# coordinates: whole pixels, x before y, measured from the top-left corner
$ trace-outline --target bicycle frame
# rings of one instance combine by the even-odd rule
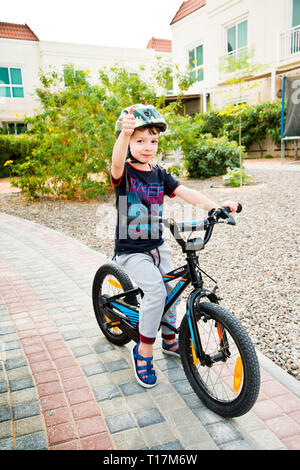
[[[193,307],[196,299],[200,299],[206,296],[211,302],[218,303],[218,297],[214,294],[218,284],[211,278],[217,284],[212,292],[203,288],[203,281],[200,269],[195,251],[187,252],[187,264],[171,271],[162,276],[164,284],[178,279],[178,281],[166,298],[163,315],[171,308],[191,282],[194,288],[190,294],[187,302],[187,316],[195,353],[201,363],[208,365],[204,353],[196,324],[196,320]],[[103,296],[99,299],[101,307],[105,307],[105,315],[108,319],[107,326],[119,328],[133,340],[139,343],[139,333],[138,329],[139,317],[139,308],[126,303],[125,298],[130,294],[134,295],[143,294],[139,287],[122,292],[111,297]],[[162,320],[160,326],[166,326],[178,335],[178,329]]]

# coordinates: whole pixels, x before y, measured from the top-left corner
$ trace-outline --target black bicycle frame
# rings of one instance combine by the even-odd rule
[[[219,301],[214,291],[210,292],[203,288],[203,282],[201,272],[198,265],[198,261],[195,251],[187,252],[187,264],[179,268],[177,268],[162,276],[164,283],[167,283],[179,279],[172,291],[167,295],[163,316],[173,305],[190,283],[195,287],[189,296],[187,303],[187,317],[193,343],[195,353],[202,365],[206,363],[205,356],[202,346],[196,322],[194,311],[194,306],[196,298],[208,297],[210,301],[215,302]],[[139,316],[139,308],[126,302],[126,296],[143,294],[142,290],[138,287],[115,295],[111,297],[103,296],[99,299],[100,307],[105,307],[105,315],[108,319],[107,326],[119,328],[133,340],[138,343],[140,339],[138,328]],[[166,326],[177,334],[179,329],[161,320],[160,326]]]

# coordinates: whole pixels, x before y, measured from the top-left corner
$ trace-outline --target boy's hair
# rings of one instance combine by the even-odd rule
[[[141,130],[142,131],[146,129],[148,129],[150,134],[153,135],[159,135],[161,132],[161,128],[159,126],[153,125],[144,125],[146,126],[142,126],[136,129],[135,128],[134,134],[137,131]]]

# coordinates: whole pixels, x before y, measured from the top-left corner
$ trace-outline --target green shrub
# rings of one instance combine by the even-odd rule
[[[248,184],[250,182],[255,182],[254,178],[248,174],[246,172],[244,167],[240,168],[229,168],[226,175],[223,176],[223,180],[224,184],[227,184],[232,186],[235,187]]]
[[[262,139],[268,135],[270,135],[274,143],[276,144],[280,143],[281,102],[277,101],[273,103],[268,102],[252,106],[245,104],[243,104],[236,106],[231,105],[218,112],[223,120],[223,133],[231,140],[239,141],[240,123],[241,125],[241,143],[248,150],[253,143],[260,143]]]
[[[197,114],[195,117],[195,121],[197,128],[198,134],[210,134],[216,137],[222,134],[222,130],[224,122],[223,123],[223,118],[217,111],[212,111],[202,114]]]
[[[178,177],[182,176],[183,170],[183,169],[180,164],[174,164],[168,167],[168,172],[172,174],[174,177]]]
[[[17,171],[17,165],[25,162],[26,158],[31,156],[35,148],[37,148],[39,141],[37,136],[31,135],[22,134],[20,135],[0,135],[0,178],[11,176],[9,175],[13,174],[17,176],[19,175],[19,171]]]
[[[186,155],[186,161],[185,163],[189,177],[202,179],[225,174],[228,167],[235,167],[239,166],[240,158],[240,149],[236,142],[230,140],[225,136],[216,138],[208,134],[203,136],[202,136],[196,141],[194,146],[190,148]],[[241,149],[243,159],[245,156],[244,149]]]

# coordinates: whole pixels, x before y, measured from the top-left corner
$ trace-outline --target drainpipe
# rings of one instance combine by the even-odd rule
[[[276,69],[272,69],[271,76],[271,102],[274,102],[276,99]]]
[[[203,113],[205,113],[207,112],[207,94],[205,90],[204,93],[202,95],[202,99],[203,107],[202,105]]]

